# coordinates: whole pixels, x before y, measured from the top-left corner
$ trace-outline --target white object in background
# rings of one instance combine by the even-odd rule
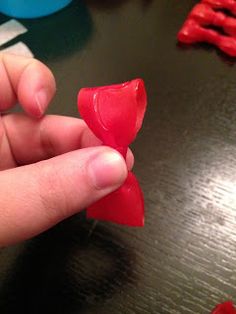
[[[19,42],[11,46],[4,49],[0,50],[0,52],[5,52],[21,56],[30,57],[34,57],[33,53],[30,50],[23,42]]]
[[[26,33],[28,30],[22,24],[17,21],[13,19],[10,20],[10,21],[3,23],[5,24],[0,25],[0,45],[2,45],[6,43],[20,35]]]

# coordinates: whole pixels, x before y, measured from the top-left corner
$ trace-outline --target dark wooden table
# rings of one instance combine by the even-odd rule
[[[218,303],[228,299],[236,299],[236,75],[235,62],[208,45],[198,45],[187,49],[177,45],[176,34],[185,19],[187,13],[196,2],[192,0],[126,0],[88,0],[84,2],[75,0],[68,8],[50,17],[36,20],[20,20],[30,31],[17,39],[27,44],[36,56],[50,66],[57,79],[58,91],[49,113],[77,116],[76,99],[77,91],[84,86],[109,84],[128,80],[139,76],[145,80],[149,98],[148,110],[142,131],[133,146],[136,159],[135,171],[145,193],[146,209],[146,223],[143,229],[130,228],[99,222],[95,227],[92,221],[87,221],[82,213],[71,218],[32,240],[0,251],[0,314],[22,313],[27,314],[111,314],[141,314],[150,313],[207,314]],[[0,23],[7,21],[7,17],[0,15]]]

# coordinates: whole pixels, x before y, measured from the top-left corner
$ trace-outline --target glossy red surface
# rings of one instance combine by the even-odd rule
[[[136,178],[130,171],[125,182],[122,187],[117,190],[101,200],[89,207],[87,211],[87,218],[93,218],[99,220],[109,221],[125,225],[134,226],[144,226],[144,204],[142,191]]]
[[[121,153],[124,158],[126,157],[128,146],[132,143],[141,127],[146,107],[147,99],[144,84],[140,78],[126,83],[94,88],[84,88],[79,92],[78,99],[78,108],[81,115],[89,127],[98,138],[102,140],[103,144],[112,147]],[[111,221],[117,223],[132,226],[144,226],[144,204],[142,192],[137,180],[133,174],[129,172],[128,177],[122,187],[108,196],[93,205],[87,209],[87,217],[99,220]]]
[[[228,302],[225,302],[216,306],[216,307],[212,312],[211,314],[236,314],[236,311],[232,302],[230,301],[226,301]]]
[[[236,11],[236,1],[231,1],[205,0],[198,4],[193,8],[183,26],[178,34],[178,40],[183,43],[190,44],[200,42],[207,42],[216,46],[227,54],[234,57],[236,56],[236,18],[230,17],[226,15],[226,13],[215,11],[215,9],[228,9],[231,13]],[[222,29],[223,33],[211,28],[212,27],[217,27]]]
[[[212,8],[219,9],[225,9],[229,10],[232,14],[236,14],[236,4],[235,0],[203,0],[200,2],[209,4]]]

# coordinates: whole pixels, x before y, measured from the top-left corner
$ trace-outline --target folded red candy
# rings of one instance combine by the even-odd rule
[[[179,32],[177,36],[179,41],[183,43],[190,44],[200,42],[207,42],[213,44],[223,51],[227,54],[234,57],[236,56],[236,18],[229,16],[223,12],[219,12],[218,9],[226,9],[232,13],[232,15],[236,13],[236,0],[203,0],[200,4],[195,5],[191,12],[189,14],[184,24]],[[217,31],[214,27],[221,28],[222,32]]]
[[[225,302],[216,306],[214,310],[213,310],[211,314],[236,314],[236,310],[232,302],[230,301],[226,301],[228,302]]]
[[[102,140],[103,144],[118,150],[125,159],[128,147],[134,140],[142,125],[147,103],[147,98],[144,83],[141,79],[137,79],[121,84],[91,88],[85,88],[81,89],[78,95],[78,109],[82,118],[84,119],[88,126],[97,137]],[[109,221],[130,226],[144,226],[144,203],[142,191],[136,178],[130,171],[125,183],[117,190],[91,206],[87,210],[87,217],[99,220]]]

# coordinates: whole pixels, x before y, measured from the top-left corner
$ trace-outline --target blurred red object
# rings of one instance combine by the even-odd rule
[[[236,15],[236,4],[235,0],[202,0],[201,2],[209,5],[213,8],[218,9],[225,9],[229,11],[233,14]]]
[[[188,16],[177,36],[179,41],[186,44],[191,44],[201,42],[205,42],[213,44],[230,56],[236,57],[236,18],[229,16],[225,13],[217,11],[219,9],[228,9],[232,13],[236,13],[236,2],[233,0],[202,0],[202,2],[194,6],[194,7]],[[220,28],[222,31],[217,30],[216,28]]]
[[[212,312],[211,314],[236,314],[236,310],[233,304],[234,303],[230,301],[226,301],[228,302],[225,302],[216,306],[216,307]]]

